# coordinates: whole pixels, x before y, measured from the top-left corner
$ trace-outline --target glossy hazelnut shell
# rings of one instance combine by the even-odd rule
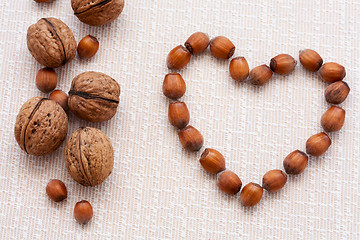
[[[225,159],[221,153],[214,149],[208,148],[206,148],[202,154],[200,159],[200,163],[205,170],[210,173],[215,173],[215,174],[225,170]]]
[[[321,124],[323,128],[326,132],[333,132],[338,131],[343,127],[345,119],[345,110],[341,108],[336,106],[332,106],[322,115],[321,120]]]
[[[321,57],[316,51],[310,49],[307,49],[300,51],[299,58],[300,62],[303,66],[306,69],[312,72],[315,72],[319,70],[323,63],[323,59]]]
[[[262,187],[269,192],[277,192],[282,188],[283,188],[287,181],[287,177],[285,173],[283,171],[279,170],[271,170],[264,174],[263,179],[263,183]]]
[[[283,165],[286,172],[288,174],[296,175],[302,173],[305,169],[307,165],[308,161],[308,156],[304,152],[297,150],[294,151],[288,155],[286,157],[283,162]]]
[[[233,56],[233,55],[235,51],[235,47],[233,43],[227,38],[223,36],[219,36],[217,37],[216,37],[210,41],[210,50],[213,56],[214,56],[219,59],[228,59]]]
[[[323,154],[327,151],[331,144],[331,140],[327,134],[323,132],[311,136],[307,141],[306,144],[306,153],[311,155],[314,156],[319,156]]]
[[[339,104],[345,101],[350,91],[350,89],[347,83],[342,81],[338,81],[329,85],[325,90],[325,98],[328,103],[335,104]]]
[[[204,141],[203,137],[199,131],[195,128],[191,126],[187,126],[178,132],[180,142],[185,149],[191,151],[196,151],[200,150],[203,145]]]

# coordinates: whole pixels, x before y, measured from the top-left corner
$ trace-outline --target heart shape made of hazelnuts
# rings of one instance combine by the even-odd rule
[[[283,162],[284,171],[277,169],[271,170],[264,174],[262,181],[262,186],[256,183],[250,182],[241,189],[242,183],[237,174],[225,168],[225,159],[221,153],[211,148],[206,148],[200,158],[200,163],[207,172],[218,175],[217,184],[222,192],[233,195],[241,191],[240,198],[242,205],[250,207],[255,205],[261,200],[264,189],[270,192],[277,192],[287,183],[287,174],[296,175],[302,173],[307,166],[309,155],[316,157],[325,153],[331,144],[331,139],[325,132],[333,132],[338,131],[342,128],[345,118],[345,110],[337,106],[332,106],[321,116],[321,125],[325,131],[311,136],[306,142],[306,153],[299,150],[294,151],[287,155]],[[200,32],[196,32],[189,37],[183,46],[179,45],[170,51],[167,58],[168,69],[179,70],[185,67],[190,60],[191,56],[203,52],[210,44],[210,52],[217,58],[226,60],[232,57],[235,51],[235,46],[229,39],[223,36],[214,37],[211,41],[207,34]],[[331,104],[340,104],[346,99],[350,91],[348,84],[342,80],[346,75],[345,67],[337,63],[331,62],[323,64],[323,60],[318,53],[309,49],[300,51],[299,59],[304,68],[312,72],[318,72],[322,80],[330,84],[325,90],[326,101]],[[271,78],[273,73],[286,75],[294,71],[297,61],[291,56],[287,54],[280,54],[271,59],[270,66],[264,65],[257,66],[250,71],[248,63],[244,57],[236,57],[231,60],[229,67],[231,77],[236,81],[244,81],[248,79],[251,84],[261,86],[266,84]],[[168,116],[170,123],[178,129],[179,140],[185,149],[191,151],[198,151],[202,148],[204,141],[202,134],[192,126],[188,125],[190,118],[189,110],[184,102],[176,101],[169,104]],[[163,84],[163,92],[166,97],[176,100],[184,95],[186,90],[185,81],[179,73],[170,73],[165,76]]]

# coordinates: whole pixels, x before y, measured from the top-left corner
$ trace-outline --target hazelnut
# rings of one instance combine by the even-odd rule
[[[87,24],[94,26],[104,25],[105,24],[114,21],[121,13],[124,7],[124,0],[96,0],[98,1],[90,0],[71,0],[71,5],[75,15],[79,20]]]
[[[216,37],[210,41],[210,50],[213,56],[220,59],[228,59],[233,56],[233,55],[235,51],[235,47],[233,43],[227,38],[223,36],[220,36]]]
[[[271,170],[264,174],[263,179],[263,183],[262,187],[269,192],[276,192],[280,190],[285,185],[287,181],[287,177],[285,173],[283,171],[279,170]]]
[[[195,128],[191,126],[187,126],[178,132],[180,142],[185,149],[191,151],[199,151],[203,145],[204,139],[203,141],[203,137],[199,131]]]
[[[344,123],[345,117],[345,110],[341,108],[336,106],[332,106],[322,115],[321,120],[321,124],[323,128],[326,132],[330,132],[339,131],[342,127]]]
[[[64,154],[66,166],[72,178],[79,183],[85,186],[94,186],[103,182],[112,172],[114,161],[114,153],[112,145],[108,137],[101,130],[90,127],[84,127],[78,129],[71,135],[66,144]]]
[[[51,68],[43,68],[38,71],[36,78],[36,85],[39,90],[45,93],[48,93],[55,89],[55,88],[57,84],[57,76],[55,71]]]
[[[300,62],[304,67],[306,69],[312,72],[315,72],[319,70],[323,63],[323,59],[321,57],[316,51],[310,49],[307,49],[300,51],[299,58]]]
[[[261,199],[263,194],[263,189],[259,184],[253,183],[251,182],[244,186],[245,187],[241,190],[240,197],[240,198],[242,205],[249,207],[256,205]]]
[[[183,46],[181,44],[170,51],[167,57],[167,67],[171,69],[178,70],[182,69],[183,68],[189,63],[191,57],[191,53]]]
[[[78,117],[84,120],[92,122],[97,122],[106,121],[112,118],[115,114],[119,105],[120,87],[116,80],[105,74],[98,72],[89,71],[80,74],[73,79],[69,93],[68,104],[70,110]]]
[[[323,132],[311,136],[307,141],[306,144],[306,153],[315,156],[319,156],[325,153],[330,146],[331,144],[331,140],[327,134]]]
[[[210,41],[209,40],[209,36],[206,34],[202,32],[197,32],[193,34],[187,39],[187,40],[184,45],[186,45],[185,46],[191,54],[197,54],[204,51],[208,46]]]
[[[53,100],[59,104],[65,111],[66,113],[68,110],[68,97],[66,93],[60,90],[55,90],[49,95],[49,99],[52,100]]]
[[[347,83],[342,81],[338,81],[329,85],[325,90],[325,97],[327,102],[333,104],[339,104],[345,101],[350,91],[350,89]]]
[[[265,64],[256,67],[251,70],[249,74],[249,79],[252,84],[257,85],[264,85],[269,81],[273,74],[272,70],[266,65]]]
[[[83,224],[85,224],[89,222],[93,216],[93,209],[91,205],[88,201],[84,200],[83,200],[76,203],[74,209],[74,217],[78,223]]]
[[[171,124],[172,125],[180,129],[184,128],[189,123],[190,117],[189,111],[185,103],[183,102],[175,102],[169,104],[168,117]]]
[[[291,174],[296,175],[302,173],[305,169],[307,165],[308,161],[308,157],[304,152],[297,150],[296,150],[287,155],[283,162],[283,165],[285,170],[287,174]]]
[[[248,77],[249,73],[249,68],[247,60],[243,57],[236,57],[231,60],[229,67],[230,74],[232,78],[236,81],[243,81]]]
[[[231,171],[227,170],[221,172],[218,177],[217,180],[217,184],[221,191],[222,191],[228,194],[233,195],[239,192],[241,188],[242,184],[242,183],[238,175]]]
[[[15,138],[22,150],[32,155],[39,156],[50,154],[59,147],[66,137],[68,128],[68,119],[67,115],[60,105],[55,102],[55,101],[40,97],[33,97],[23,104],[16,119],[15,128]]]
[[[80,57],[86,59],[93,57],[95,55],[99,48],[99,43],[97,39],[93,36],[89,35],[86,35],[79,43],[77,49],[77,51]]]
[[[225,160],[222,154],[216,150],[215,149],[207,148],[206,148],[202,154],[200,159],[200,163],[205,170],[210,173],[218,173],[224,170],[225,170]]]
[[[345,68],[341,65],[337,63],[331,62],[323,64],[319,71],[319,74],[322,79],[323,80],[328,83],[333,83],[337,81],[341,81],[346,75],[346,73]]]
[[[60,20],[55,18],[41,18],[37,23],[30,26],[27,31],[27,45],[30,52],[33,57],[41,64],[47,67],[54,68],[61,66],[69,62],[75,57],[76,53],[76,42],[72,32],[66,24]]]
[[[291,56],[287,54],[280,54],[271,59],[270,63],[270,67],[272,71],[278,74],[282,74],[283,75],[288,74],[294,71],[297,61]]]
[[[57,202],[59,202],[67,198],[67,190],[65,184],[61,181],[56,179],[52,179],[47,185],[46,188],[46,192],[49,198],[54,201]]]
[[[177,99],[181,97],[185,94],[186,90],[186,85],[184,80],[180,74],[176,73],[170,73],[166,75],[163,82],[163,87],[162,89],[165,96],[172,99]]]

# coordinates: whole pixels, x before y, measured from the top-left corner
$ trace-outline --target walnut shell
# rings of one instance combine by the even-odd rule
[[[16,119],[15,128],[15,137],[20,147],[29,154],[39,156],[48,154],[54,151],[59,147],[66,137],[68,128],[68,119],[67,115],[61,106],[54,101],[46,98],[38,97],[33,97],[23,104]]]
[[[73,9],[74,13],[78,18],[81,21],[87,24],[95,26],[102,25],[110,22],[116,19],[121,13],[123,9],[124,5],[124,0],[71,0],[71,5]]]
[[[98,72],[88,71],[90,72],[85,72],[77,76],[73,79],[69,93],[68,104],[70,110],[78,117],[87,121],[94,122],[106,121],[112,118],[115,114],[119,103],[120,87],[118,83],[108,75]]]
[[[77,44],[74,37],[72,32],[66,24],[60,20],[55,18],[41,18],[37,23],[32,25],[28,28],[27,35],[27,45],[30,52],[33,57],[41,64],[47,67],[54,68],[61,66],[72,60],[75,57],[76,53]]]
[[[114,161],[114,153],[112,145],[105,133],[98,129],[90,127],[83,128],[80,128],[71,135],[65,147],[65,162],[68,170],[72,178],[79,183],[85,186],[94,186],[103,182],[112,172]]]

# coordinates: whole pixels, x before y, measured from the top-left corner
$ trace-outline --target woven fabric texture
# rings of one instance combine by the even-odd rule
[[[126,0],[124,11],[116,21],[101,27],[93,27],[82,23],[74,16],[69,0],[57,0],[49,4],[39,4],[30,0],[0,1],[0,135],[0,239],[360,239],[360,233],[360,66],[360,26],[359,22],[360,4],[358,0],[326,0],[210,1]],[[167,110],[169,101],[161,92],[163,78],[169,71],[166,66],[167,53],[197,31],[207,32],[211,37],[223,35],[231,39],[236,47],[235,56],[245,56],[251,68],[266,63],[277,54],[287,53],[298,59],[299,49],[310,48],[318,51],[326,62],[335,61],[345,66],[347,71],[346,79],[351,89],[348,99],[341,105],[346,111],[345,125],[340,132],[330,134],[333,143],[326,155],[316,158],[311,157],[307,168],[302,175],[289,177],[286,186],[279,193],[271,194],[265,193],[260,203],[254,208],[241,207],[239,196],[227,196],[218,190],[215,176],[206,173],[198,162],[201,152],[191,153],[184,151],[179,143],[176,130],[168,123]],[[294,149],[305,150],[305,143],[308,137],[322,130],[320,123],[321,114],[329,107],[324,98],[325,83],[315,74],[306,71],[299,63],[294,72],[288,76],[275,75],[265,87],[254,87],[247,83],[236,84],[229,76],[228,68],[229,62],[215,59],[208,51],[193,58],[181,73],[187,84],[187,92],[182,99],[187,103],[191,117],[190,123],[202,132],[206,147],[215,148],[225,155],[227,168],[237,173],[245,184],[249,182],[261,183],[263,174],[272,169],[282,169],[283,158]],[[87,60],[76,58],[66,66],[56,69],[59,79],[57,88],[68,92],[73,77],[87,70],[101,71],[115,78],[121,86],[120,106],[114,118],[106,122],[93,124],[82,121],[70,113],[68,136],[80,126],[92,126],[100,129],[108,135],[115,149],[115,163],[112,175],[98,187],[84,187],[72,180],[65,166],[63,158],[64,144],[51,155],[43,157],[30,156],[21,151],[14,138],[15,119],[22,104],[32,96],[46,96],[35,87],[35,75],[41,67],[30,54],[26,45],[26,28],[42,17],[56,17],[64,21],[72,30],[77,41],[89,33],[100,40],[100,49],[93,59]],[[45,194],[46,183],[53,178],[62,180],[68,186],[68,198],[60,203],[52,203]],[[94,209],[94,216],[90,223],[84,226],[77,224],[73,217],[73,208],[76,202],[83,199],[90,201]]]

